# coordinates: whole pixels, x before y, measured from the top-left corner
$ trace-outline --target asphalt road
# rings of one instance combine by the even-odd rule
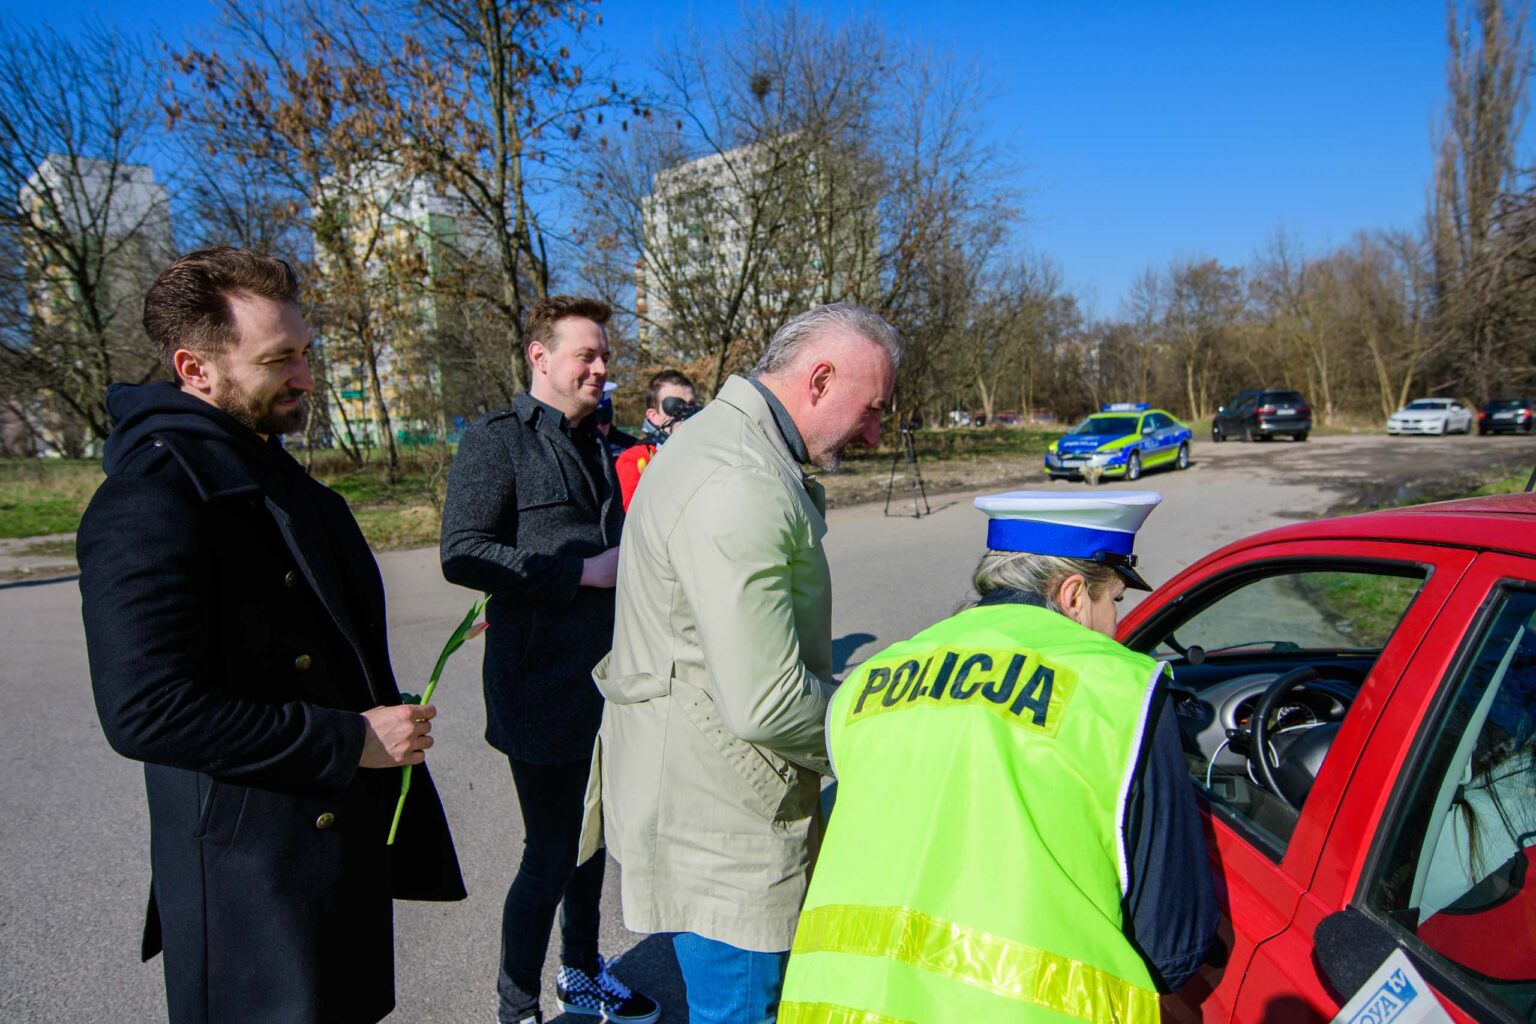
[[[112,753],[101,736],[91,700],[74,582],[0,587],[0,714],[6,738],[0,745],[0,1022],[151,1021],[164,1018],[159,963],[138,964],[137,947],[148,881],[147,836],[140,768]],[[1441,486],[1468,466],[1536,466],[1536,443],[1524,438],[1408,438],[1315,436],[1307,443],[1197,445],[1191,470],[1151,472],[1137,485],[1106,484],[1107,489],[1151,488],[1165,495],[1137,542],[1145,576],[1155,583],[1230,540],[1355,501],[1366,489],[1380,495]],[[506,763],[483,743],[477,652],[468,648],[450,663],[440,688],[432,764],[451,821],[471,895],[463,904],[397,904],[397,1012],[389,1019],[400,1022],[492,1022],[501,903],[519,854],[521,831]],[[968,577],[982,549],[983,520],[966,495],[931,496],[932,516],[886,519],[878,505],[833,510],[827,544],[834,575],[836,654],[848,666],[952,612],[967,596]],[[473,599],[440,579],[435,550],[382,554],[395,669],[404,689],[425,678],[442,641]],[[627,954],[617,973],[660,998],[672,1024],[688,1019],[668,941],[625,932],[617,901],[617,866],[610,863],[605,895],[604,953]],[[1019,487],[1068,491],[1085,485],[1042,482],[1032,463],[1021,467]],[[553,1011],[553,961],[546,969],[546,1010]]]

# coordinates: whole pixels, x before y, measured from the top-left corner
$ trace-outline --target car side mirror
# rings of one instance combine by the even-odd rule
[[[1314,934],[1314,955],[1317,968],[1341,1004],[1359,991],[1397,946],[1396,940],[1386,927],[1353,906],[1329,915],[1318,924]]]

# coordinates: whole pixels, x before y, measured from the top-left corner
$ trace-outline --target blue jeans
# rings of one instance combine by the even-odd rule
[[[675,952],[686,986],[690,1024],[774,1024],[789,952],[767,953],[746,950],[693,933],[678,933],[673,938]]]

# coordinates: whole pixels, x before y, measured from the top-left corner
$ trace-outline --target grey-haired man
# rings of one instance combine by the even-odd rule
[[[626,926],[641,932],[673,932],[694,1024],[753,1024],[774,1019],[785,959],[809,876],[820,775],[827,767],[823,719],[831,691],[831,583],[821,541],[826,531],[822,488],[802,472],[807,462],[831,469],[852,441],[876,442],[902,346],[894,328],[861,306],[821,306],[789,321],[776,333],[750,378],[731,376],[714,400],[673,437],[634,497],[621,546],[614,650],[593,674],[607,701],[599,748],[604,822],[609,849],[623,865],[622,889]]]

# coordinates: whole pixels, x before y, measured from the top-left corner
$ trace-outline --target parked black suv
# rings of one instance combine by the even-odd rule
[[[1529,398],[1512,398],[1490,401],[1481,408],[1478,417],[1478,431],[1479,435],[1494,432],[1516,432],[1529,434],[1536,430],[1536,402]]]
[[[1220,407],[1212,423],[1212,441],[1220,442],[1237,437],[1243,441],[1268,440],[1279,434],[1287,434],[1297,441],[1305,441],[1312,426],[1310,406],[1297,390],[1283,388],[1241,391],[1229,404]]]

